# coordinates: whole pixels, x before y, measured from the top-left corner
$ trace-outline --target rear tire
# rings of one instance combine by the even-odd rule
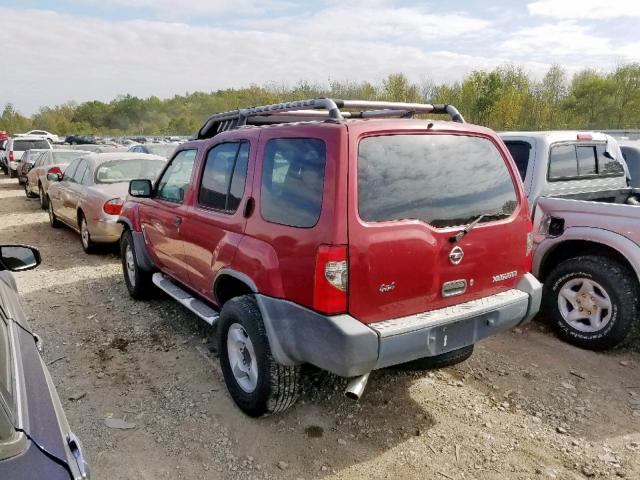
[[[145,271],[139,268],[137,258],[137,253],[135,249],[132,234],[130,230],[123,231],[120,243],[120,249],[123,272],[125,283],[130,296],[135,299],[139,300],[149,298],[154,290],[154,285],[152,281],[152,272]]]
[[[49,199],[45,192],[44,191],[41,183],[39,183],[38,188],[38,197],[39,195],[40,205],[42,210],[47,210],[49,207]]]
[[[53,205],[49,198],[47,197],[48,210],[49,216],[50,226],[53,228],[58,228],[62,227],[62,223],[58,220],[55,214],[53,207]]]
[[[80,230],[80,234],[81,244],[83,249],[85,253],[90,254],[96,253],[98,249],[99,245],[92,241],[90,233],[88,229],[88,223],[83,213],[80,212],[78,215],[78,225]]]
[[[421,358],[392,367],[399,370],[414,371],[428,370],[444,368],[458,364],[470,358],[474,350],[474,344],[468,346],[435,356]]]
[[[582,348],[593,350],[602,350],[609,349],[632,340],[640,326],[640,311],[638,297],[640,291],[636,277],[628,268],[611,258],[593,255],[585,255],[563,261],[552,270],[544,282],[543,307],[546,316],[559,337],[567,342]]]
[[[301,390],[301,365],[285,366],[277,363],[272,355],[261,314],[254,298],[250,296],[240,296],[227,301],[222,308],[218,331],[220,362],[227,388],[236,405],[249,416],[256,417],[278,413],[286,410],[296,402]]]
[[[12,178],[16,178],[17,176],[17,172],[14,172],[11,168],[7,169],[9,170],[9,177]]]

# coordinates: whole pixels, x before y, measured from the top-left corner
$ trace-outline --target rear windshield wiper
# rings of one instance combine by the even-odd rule
[[[482,214],[477,217],[463,229],[453,236],[449,237],[449,242],[454,243],[459,241],[473,229],[481,220],[487,216],[492,216],[489,214]]]

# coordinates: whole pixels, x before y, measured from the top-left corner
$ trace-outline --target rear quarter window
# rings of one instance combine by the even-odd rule
[[[521,179],[525,179],[528,166],[530,159],[530,155],[532,148],[531,143],[524,141],[505,141],[505,144],[509,151],[518,169]]]
[[[318,139],[302,138],[276,139],[269,140],[265,148],[261,186],[261,215],[266,221],[295,227],[308,228],[313,227],[319,219],[322,203],[326,157],[326,147],[324,141]]]
[[[361,219],[368,222],[381,222],[408,219],[417,219],[436,227],[446,227],[466,224],[483,214],[483,222],[509,217],[517,208],[517,198],[512,178],[504,159],[494,144],[487,139],[477,137],[437,134],[425,135],[394,135],[363,138],[360,142],[358,156],[358,208]]]

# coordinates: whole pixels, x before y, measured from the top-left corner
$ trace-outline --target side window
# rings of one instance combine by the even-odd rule
[[[591,145],[584,146],[580,145],[575,148],[576,149],[578,161],[578,172],[580,176],[593,175],[597,174],[596,157],[595,146]]]
[[[249,149],[249,143],[223,143],[212,148],[208,154],[203,174],[198,197],[198,202],[204,206],[232,213],[236,211],[244,192]]]
[[[554,179],[566,177],[576,177],[578,173],[576,150],[574,145],[559,145],[551,147],[549,162],[549,178]]]
[[[267,221],[290,226],[307,228],[312,227],[316,224],[320,216],[322,203],[326,157],[326,145],[321,139],[275,139],[269,140],[265,148],[261,188],[261,215]]]
[[[506,141],[505,144],[516,164],[522,180],[525,179],[530,158],[530,154],[532,146],[529,142],[523,141]]]
[[[78,165],[81,161],[81,159],[76,159],[64,170],[63,179],[63,181],[73,181],[72,178],[74,174],[78,167]]]
[[[83,160],[79,165],[75,172],[74,173],[73,178],[73,182],[76,183],[81,184],[85,173],[88,168],[88,166],[87,161]]]
[[[157,185],[156,198],[176,203],[182,203],[185,193],[189,186],[197,150],[182,150],[173,159],[165,171]]]

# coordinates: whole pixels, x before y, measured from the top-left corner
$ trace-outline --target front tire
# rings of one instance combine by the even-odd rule
[[[594,350],[603,350],[617,346],[631,339],[638,326],[638,316],[640,312],[638,297],[639,290],[636,278],[629,269],[615,260],[607,257],[587,255],[566,260],[560,263],[549,275],[544,284],[543,308],[557,335],[564,340],[579,347]]]
[[[249,416],[256,417],[282,412],[292,406],[298,398],[301,387],[301,366],[285,366],[277,363],[272,355],[261,314],[254,298],[250,296],[240,296],[227,301],[222,308],[219,324],[218,335],[221,366],[227,388],[236,405]]]
[[[134,246],[132,231],[127,230],[123,232],[120,243],[120,249],[123,272],[125,283],[130,296],[135,299],[140,300],[150,297],[154,287],[152,280],[152,272],[147,272],[139,268],[137,260],[137,253]]]
[[[24,183],[24,187],[25,193],[26,198],[34,198],[34,196],[32,192],[31,194],[30,187],[28,180]]]

